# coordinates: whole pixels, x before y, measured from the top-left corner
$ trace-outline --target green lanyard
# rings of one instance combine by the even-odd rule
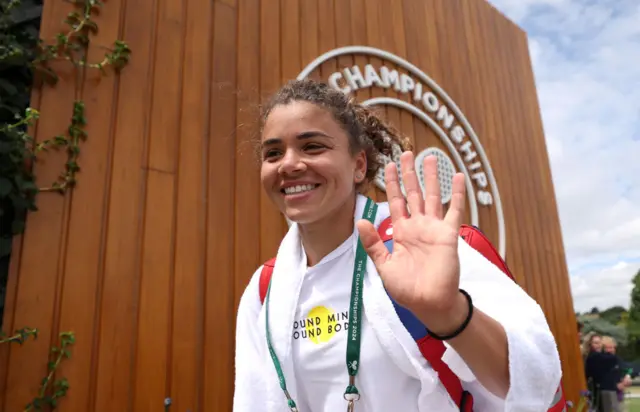
[[[362,316],[362,297],[364,276],[366,271],[367,254],[360,240],[358,238],[350,301],[348,335],[346,357],[346,363],[349,376],[349,384],[346,389],[344,397],[348,402],[348,411],[352,411],[354,407],[354,402],[359,399],[359,392],[355,385],[355,378],[358,372],[360,364],[359,360],[360,356]],[[292,412],[298,412],[296,404],[288,392],[284,375],[279,361],[272,345],[269,324],[269,301],[271,286],[270,281],[265,300],[266,312],[266,335],[268,348],[278,376],[280,385],[288,401],[288,405]],[[377,212],[377,204],[368,198],[362,217],[373,223]]]

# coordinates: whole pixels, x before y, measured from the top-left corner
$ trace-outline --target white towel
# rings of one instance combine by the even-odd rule
[[[560,379],[560,365],[556,346],[540,307],[519,287],[486,259],[461,240],[459,248],[461,264],[461,286],[473,297],[475,306],[501,323],[507,332],[509,347],[509,364],[511,376],[511,387],[505,401],[495,397],[480,385],[462,359],[452,348],[448,347],[443,359],[462,380],[466,389],[473,393],[477,412],[545,412],[550,404]],[[238,316],[236,339],[236,383],[233,412],[283,412],[289,410],[266,344],[265,311],[258,299],[259,268],[254,275],[241,300]],[[418,349],[416,344],[397,316],[374,265],[369,258],[364,283],[363,304],[366,317],[382,347],[400,369],[422,383],[419,398],[420,412],[435,411],[444,412],[457,410],[455,405]],[[294,370],[291,355],[291,331],[306,265],[302,253],[297,224],[292,224],[279,249],[272,278],[270,307],[270,329],[273,346],[283,369],[289,393],[297,400]],[[388,205],[380,202],[375,222],[376,226],[389,215]],[[354,221],[359,219],[365,206],[366,197],[358,196]]]

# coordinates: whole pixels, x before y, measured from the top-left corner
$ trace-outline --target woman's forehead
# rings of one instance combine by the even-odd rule
[[[337,131],[341,129],[339,125],[327,110],[315,104],[306,102],[292,102],[285,105],[279,105],[273,108],[265,120],[262,136],[262,140],[277,138],[282,138],[288,135],[297,135],[305,133],[311,130],[319,130],[328,135],[334,135]]]
[[[294,121],[312,121],[323,120],[330,115],[328,111],[318,105],[304,101],[294,101],[289,103],[277,105],[273,108],[267,117],[266,124],[279,124]]]

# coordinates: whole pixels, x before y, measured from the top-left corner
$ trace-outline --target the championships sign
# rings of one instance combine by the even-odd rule
[[[421,171],[423,158],[430,153],[438,157],[438,170],[443,203],[448,203],[451,196],[451,181],[453,174],[459,171],[465,174],[471,223],[484,230],[489,229],[487,223],[480,222],[478,208],[490,208],[496,215],[493,233],[497,232],[499,253],[504,257],[506,250],[505,227],[502,206],[498,189],[491,166],[475,132],[457,105],[438,84],[417,67],[400,57],[379,49],[363,46],[350,46],[332,50],[315,59],[299,74],[298,79],[306,78],[318,70],[323,63],[341,56],[369,56],[379,58],[383,62],[376,64],[356,65],[331,73],[323,80],[336,89],[348,94],[367,88],[393,89],[399,97],[404,95],[404,100],[388,96],[371,98],[361,103],[372,106],[388,105],[407,111],[425,123],[435,134],[447,148],[447,152],[435,147],[422,148],[416,157],[416,167],[423,189],[424,185]],[[396,161],[399,167],[400,148],[396,147],[392,157],[385,157],[384,162]],[[380,189],[384,190],[384,171],[380,171],[375,183]],[[414,131],[407,131],[403,133],[410,136]],[[401,125],[393,125],[402,131]],[[393,67],[399,67],[404,70],[398,70]]]

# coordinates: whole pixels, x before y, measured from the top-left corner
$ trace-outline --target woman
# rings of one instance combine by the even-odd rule
[[[464,388],[474,395],[474,411],[547,411],[562,376],[556,345],[539,305],[498,269],[457,237],[465,202],[464,176],[458,173],[453,180],[453,193],[448,211],[444,214],[439,192],[436,158],[427,158],[424,165],[426,193],[423,197],[415,171],[413,154],[408,150],[400,157],[406,200],[401,192],[398,171],[393,162],[384,169],[388,203],[375,204],[361,194],[380,169],[380,154],[390,154],[392,140],[408,149],[407,141],[366,108],[324,84],[305,79],[289,83],[277,92],[265,109],[260,147],[262,187],[292,224],[279,249],[267,297],[263,306],[257,294],[261,267],[254,274],[241,299],[237,320],[234,412],[274,411],[333,412],[347,407],[364,412],[454,411],[458,409],[396,316],[389,296],[413,313],[435,336],[450,337],[443,359],[463,381]],[[389,254],[375,229],[388,215],[393,219],[394,252]]]
[[[597,333],[592,331],[588,333],[585,337],[582,345],[582,349],[583,361],[585,361],[589,354],[593,352],[601,352],[603,344],[602,343],[602,337]]]
[[[617,411],[621,411],[624,400],[624,393],[626,389],[631,386],[632,382],[631,377],[629,373],[629,369],[623,360],[617,356],[617,342],[612,336],[604,336],[602,339],[603,351],[615,356],[618,360],[617,382],[616,384],[615,395],[614,408],[611,408]]]
[[[594,392],[596,394],[594,403],[600,412],[621,412],[624,398],[624,390],[631,385],[631,379],[624,368],[622,361],[616,354],[616,348],[617,344],[613,338],[608,336],[601,337],[595,334],[592,340],[592,350],[587,358],[585,367],[588,381],[593,382]]]
[[[596,331],[590,331],[584,338],[581,349],[585,371],[585,376],[587,383],[590,404],[594,410],[600,410],[601,394],[600,388],[595,379],[596,375],[602,374],[598,372],[604,364],[606,369],[610,367],[605,365],[611,362],[608,358],[604,358],[598,355],[598,354],[602,352],[602,338]]]

